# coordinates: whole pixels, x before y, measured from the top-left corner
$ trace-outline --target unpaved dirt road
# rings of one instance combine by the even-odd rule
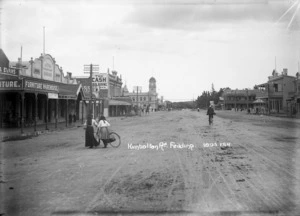
[[[218,111],[212,126],[208,126],[208,120],[203,109],[199,112],[188,110],[183,111],[159,112],[140,117],[118,118],[110,118],[112,129],[121,135],[123,144],[118,148],[106,148],[88,149],[84,147],[84,128],[76,128],[55,132],[26,140],[1,143],[1,214],[6,215],[98,215],[142,215],[261,215],[300,215],[300,160],[299,135],[300,121],[296,120],[262,116],[249,116],[244,113],[237,113],[229,111]]]

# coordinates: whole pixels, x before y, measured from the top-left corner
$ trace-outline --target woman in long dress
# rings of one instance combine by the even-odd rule
[[[93,119],[92,115],[88,115],[86,124],[85,141],[85,147],[93,148],[94,147],[98,145],[98,141],[96,140],[97,134],[97,124],[96,120]]]
[[[106,148],[108,143],[109,137],[109,133],[108,128],[110,125],[109,123],[104,116],[101,116],[98,124],[98,136],[100,140],[104,143],[104,148]]]

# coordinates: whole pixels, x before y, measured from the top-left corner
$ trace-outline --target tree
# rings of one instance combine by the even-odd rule
[[[214,104],[218,104],[219,103],[219,99],[222,95],[225,89],[231,89],[229,88],[220,88],[220,89],[217,93],[214,89],[213,83],[212,85],[212,92],[207,91],[203,91],[201,96],[198,96],[196,101],[197,107],[206,109],[209,105],[210,101],[214,101]]]

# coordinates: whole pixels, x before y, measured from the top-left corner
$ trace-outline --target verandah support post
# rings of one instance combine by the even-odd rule
[[[49,110],[48,106],[48,102],[49,98],[48,100],[48,95],[46,95],[46,108],[45,117],[46,117],[45,121],[46,125],[45,129],[48,130],[48,116],[49,118],[48,114]]]
[[[58,123],[58,109],[59,99],[57,99],[55,103],[55,108],[56,106],[55,111],[55,129],[57,129]]]
[[[25,93],[23,92],[21,92],[21,132],[23,135],[24,131],[24,118],[25,110],[24,112],[25,107],[24,105],[25,97]]]
[[[66,118],[65,116],[66,122],[66,128],[68,125],[68,99],[66,99]]]
[[[82,114],[81,112],[82,116],[82,125],[84,122],[83,114],[84,112],[83,113],[84,109],[83,111],[84,107],[83,100],[81,100],[82,109],[81,110]]]
[[[37,131],[37,127],[38,113],[38,93],[35,93],[35,106],[34,121],[34,131]]]

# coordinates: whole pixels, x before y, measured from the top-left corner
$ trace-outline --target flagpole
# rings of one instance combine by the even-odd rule
[[[43,26],[43,55],[45,55],[45,26]]]

